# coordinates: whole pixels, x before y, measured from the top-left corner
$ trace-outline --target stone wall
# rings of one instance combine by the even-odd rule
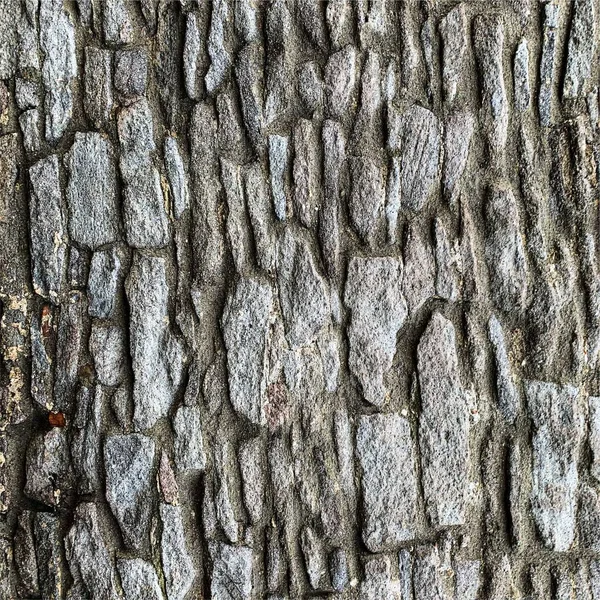
[[[317,598],[421,600],[600,599],[600,385],[596,376],[600,346],[600,284],[597,246],[599,133],[598,1],[298,0],[0,0],[0,599],[236,600]]]

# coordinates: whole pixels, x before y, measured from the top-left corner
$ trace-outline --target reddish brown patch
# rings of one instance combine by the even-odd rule
[[[52,316],[51,309],[49,305],[44,305],[42,309],[41,320],[41,331],[43,338],[47,338],[51,335],[52,331]]]
[[[51,412],[48,417],[49,424],[53,427],[61,427],[59,428],[65,427],[66,423],[66,419],[64,413],[60,412],[55,413]]]
[[[265,414],[268,426],[272,429],[279,427],[285,422],[287,416],[288,402],[288,394],[287,389],[284,383],[280,381],[269,385],[267,389],[267,401],[264,407]]]

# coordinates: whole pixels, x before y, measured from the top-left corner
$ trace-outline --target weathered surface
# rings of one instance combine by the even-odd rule
[[[149,0],[0,0],[0,598],[164,600],[235,599],[433,600],[600,599],[600,378],[600,291],[598,257],[600,129],[598,0],[477,2],[259,0],[171,1]]]

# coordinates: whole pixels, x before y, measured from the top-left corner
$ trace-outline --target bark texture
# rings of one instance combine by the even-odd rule
[[[97,600],[234,600],[328,598],[367,600],[600,600],[600,314],[598,168],[600,159],[598,1],[296,0],[0,0],[0,599]]]

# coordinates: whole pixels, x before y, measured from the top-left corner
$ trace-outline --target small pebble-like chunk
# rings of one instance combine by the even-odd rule
[[[402,160],[401,189],[402,206],[415,211],[421,210],[429,198],[438,182],[439,174],[441,142],[441,133],[439,121],[433,112],[417,105],[413,105],[401,114],[395,109],[390,111],[388,118],[388,145],[391,151],[399,154]]]
[[[67,163],[70,175],[67,191],[67,197],[69,209],[69,233],[73,240],[92,249],[116,241],[119,233],[119,212],[117,204],[116,181],[116,171],[110,141],[98,133],[76,133],[74,143],[68,155]]]
[[[379,552],[394,549],[401,543],[413,539],[416,534],[417,499],[418,489],[415,467],[415,453],[409,422],[397,414],[361,416],[356,439],[356,452],[362,471],[362,488],[364,519],[363,524],[363,540],[371,552]]]
[[[329,294],[325,280],[318,272],[308,243],[303,237],[294,234],[287,228],[280,242],[278,265],[278,277],[280,298],[287,339],[292,348],[296,348],[310,344],[328,322],[330,313]]]
[[[57,303],[64,287],[66,270],[66,233],[62,206],[58,159],[55,154],[34,164],[29,170],[31,189],[29,199],[31,244],[33,288],[36,293]]]
[[[407,315],[407,307],[401,291],[402,279],[402,263],[396,259],[390,258],[352,258],[349,264],[344,296],[344,302],[351,311],[351,320],[348,332],[350,343],[349,368],[360,382],[365,400],[373,404],[380,405],[385,401],[386,392],[383,381],[384,376],[391,367],[396,348],[396,336]]]
[[[535,381],[525,381],[525,393],[529,413],[533,422],[533,472],[531,498],[533,516],[539,532],[546,546],[558,552],[569,550],[573,542],[575,533],[578,483],[578,460],[585,431],[584,415],[580,392],[574,386]]]
[[[250,600],[252,592],[252,550],[246,547],[234,546],[218,542],[214,542],[209,545],[209,550],[213,563],[213,569],[211,583],[211,599],[216,600]]]
[[[168,600],[184,600],[194,581],[196,572],[186,544],[182,516],[181,507],[167,504],[160,504],[160,515],[163,527],[161,539],[161,557]]]
[[[469,451],[469,418],[466,399],[462,386],[459,370],[454,325],[439,313],[435,311],[419,342],[417,350],[417,364],[421,394],[422,408],[419,425],[419,442],[422,460],[423,484],[426,506],[429,517],[436,528],[463,524],[465,520],[466,492],[468,485]]]
[[[120,527],[126,546],[141,552],[148,547],[155,489],[154,472],[155,442],[150,438],[139,434],[108,436],[104,446],[104,463],[106,474],[106,498]]]
[[[253,279],[241,279],[237,285],[235,291],[228,299],[222,319],[224,339],[227,353],[230,399],[235,410],[255,423],[260,424],[265,421],[264,408],[267,379],[265,363],[270,316],[273,300],[273,294],[270,286]]]

